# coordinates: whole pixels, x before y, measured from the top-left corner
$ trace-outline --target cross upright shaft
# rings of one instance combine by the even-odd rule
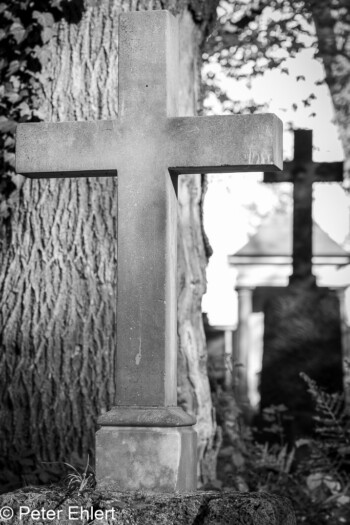
[[[54,124],[24,124],[17,128],[17,171],[30,177],[114,176],[118,172],[118,262],[116,391],[116,406],[176,407],[176,346],[177,342],[176,311],[176,258],[177,219],[176,176],[180,174],[211,172],[257,171],[280,169],[282,162],[281,139],[282,133],[281,122],[273,115],[209,117],[179,117],[177,104],[179,71],[178,64],[179,51],[176,19],[166,11],[123,13],[120,18],[119,89],[119,113],[117,121],[77,122]]]
[[[301,280],[314,280],[312,270],[312,186],[313,182],[312,165],[312,131],[308,130],[300,130],[294,134],[294,159],[295,165],[293,169],[294,180],[293,189],[293,200],[294,204],[293,223],[293,272],[292,279]]]
[[[118,170],[118,279],[116,401],[118,405],[176,406],[176,370],[175,365],[176,345],[176,241],[177,205],[175,188],[166,167],[164,131],[168,116],[177,116],[178,70],[178,53],[172,42],[177,40],[177,26],[165,12],[160,12],[156,18],[142,14],[132,16],[125,14],[120,16],[119,59],[119,117],[121,125],[127,128],[128,139],[123,150],[123,159]],[[147,31],[139,21],[140,17],[150,22]]]

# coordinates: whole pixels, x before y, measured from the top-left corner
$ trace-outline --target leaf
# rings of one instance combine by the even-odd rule
[[[325,476],[325,474],[323,473],[311,473],[306,479],[306,483],[309,490],[312,491],[321,486],[322,483]]]
[[[36,46],[35,49],[35,55],[42,65],[43,66],[50,60],[51,56],[51,51],[47,48],[50,46],[39,47],[41,46]]]
[[[5,148],[9,150],[15,146],[15,140],[14,135],[9,133],[6,138],[4,142],[4,144]],[[15,123],[15,128],[17,124],[18,123]]]
[[[55,28],[49,27],[45,27],[41,32],[41,36],[43,44],[47,43],[56,33],[56,32]]]
[[[32,17],[37,20],[40,25],[44,27],[51,27],[53,26],[55,22],[54,18],[52,14],[48,12],[45,12],[33,11]]]
[[[20,66],[20,64],[19,60],[14,60],[10,62],[7,72],[8,77],[9,77],[19,70]]]
[[[22,117],[27,116],[31,116],[32,113],[27,102],[23,101],[18,107],[20,114]]]
[[[45,120],[45,119],[47,116],[46,112],[41,108],[33,110],[33,116],[37,117],[40,120]]]
[[[26,31],[24,27],[18,22],[14,22],[11,26],[9,32],[10,30],[10,34],[12,34],[15,39],[17,43],[17,44],[21,43],[24,39],[26,35]]]
[[[12,105],[20,100],[20,97],[18,93],[14,92],[7,92],[6,94],[6,98]]]
[[[0,132],[3,133],[14,132],[16,128],[17,124],[15,121],[11,120],[8,119],[4,117],[0,117]]]
[[[11,167],[15,168],[15,154],[13,153],[9,153],[5,151],[4,154],[4,158],[5,162],[7,162]]]
[[[336,499],[337,505],[341,505],[340,506],[344,505],[348,505],[350,502],[350,497],[344,494],[343,494]]]

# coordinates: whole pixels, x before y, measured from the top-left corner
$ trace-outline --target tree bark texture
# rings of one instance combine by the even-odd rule
[[[45,482],[51,479],[64,461],[81,466],[93,452],[97,416],[113,405],[115,387],[113,374],[116,344],[117,178],[22,180],[19,191],[11,195],[10,215],[5,222],[7,241],[0,256],[0,446],[1,484],[10,487],[22,483]],[[164,1],[87,0],[77,23],[62,20],[56,27],[56,33],[40,52],[41,110],[45,121],[88,120],[117,118],[118,15],[121,11],[168,8],[181,18],[181,108],[183,116],[193,114],[196,110],[199,88],[199,71],[201,46],[215,12],[217,1]],[[212,459],[215,426],[206,367],[206,348],[200,308],[205,286],[206,255],[203,242],[201,213],[202,191],[201,176],[181,177],[179,184],[178,338],[179,403],[196,416],[199,441],[199,472],[202,483],[208,480],[206,457]]]
[[[349,125],[350,113],[350,10],[348,0],[339,0],[333,10],[331,3],[327,0],[308,0],[308,5],[312,14],[315,24],[318,43],[319,55],[323,62],[325,69],[327,84],[330,90],[335,112],[335,117],[338,125],[340,138],[343,146],[345,158],[345,174],[349,185],[350,179],[350,129]]]

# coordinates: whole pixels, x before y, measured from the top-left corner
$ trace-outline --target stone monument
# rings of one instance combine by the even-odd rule
[[[192,427],[196,421],[177,406],[176,356],[177,348],[176,301],[177,175],[190,173],[279,170],[282,166],[282,124],[274,115],[203,117],[182,117],[178,115],[178,58],[179,53],[177,20],[167,11],[125,13],[120,16],[119,73],[119,120],[111,121],[20,124],[17,131],[16,171],[31,178],[95,176],[118,176],[118,265],[116,370],[116,400],[113,409],[99,418],[100,429],[96,437],[96,473],[99,486],[113,486],[121,490],[143,489],[162,492],[187,491],[196,489],[196,434]]]
[[[266,301],[264,309],[265,319],[263,360],[260,389],[261,395],[261,407],[283,404],[289,408],[292,419],[286,418],[286,430],[290,440],[310,434],[313,428],[313,403],[305,385],[300,376],[300,372],[305,372],[321,386],[330,392],[342,390],[342,342],[339,298],[334,290],[318,287],[312,269],[313,261],[312,244],[312,185],[316,182],[342,182],[343,166],[342,162],[326,163],[317,163],[312,161],[312,130],[295,130],[294,135],[294,161],[285,162],[283,174],[277,179],[273,173],[265,173],[264,182],[268,183],[284,181],[293,183],[294,210],[293,215],[293,270],[289,280],[289,285],[282,294]]]
[[[240,384],[236,394],[237,401],[244,407],[244,401],[255,408],[259,397],[259,380],[257,376],[261,372],[262,350],[264,327],[263,312],[267,302],[285,294],[292,268],[293,256],[292,238],[293,234],[292,227],[293,217],[289,210],[277,209],[272,212],[262,223],[256,232],[240,250],[228,257],[229,264],[233,266],[237,271],[236,289],[238,297],[238,321],[233,354],[238,363],[245,363],[245,367],[239,369],[242,375],[246,372],[246,377]],[[314,220],[312,237],[313,249],[312,257],[313,271],[319,287],[332,288],[340,298],[344,296],[345,282],[341,283],[336,275],[336,270],[349,264],[350,260],[350,255],[330,237],[326,233]],[[345,330],[346,319],[342,314],[342,322]],[[345,342],[344,332],[344,349],[348,346]]]

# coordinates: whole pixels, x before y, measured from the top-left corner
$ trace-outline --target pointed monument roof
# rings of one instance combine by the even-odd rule
[[[290,264],[292,256],[292,214],[276,210],[260,226],[257,231],[241,249],[228,257],[229,263],[236,265],[273,264],[281,265]],[[350,263],[350,254],[347,252],[337,243],[313,220],[313,264],[318,265],[344,265]]]

